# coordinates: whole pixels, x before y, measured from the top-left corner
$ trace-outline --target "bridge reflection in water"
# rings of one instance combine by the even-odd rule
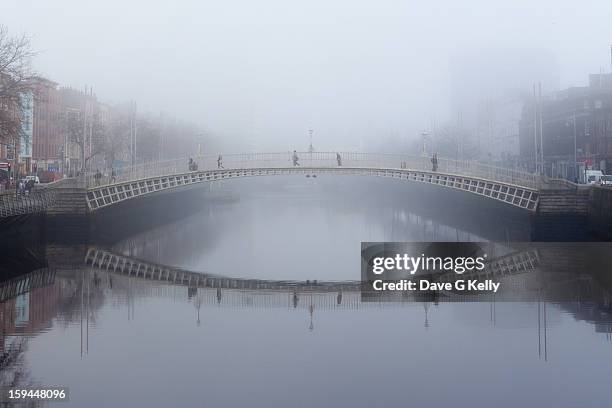
[[[355,308],[362,304],[361,294],[371,286],[360,281],[304,281],[237,278],[208,273],[196,272],[150,262],[123,255],[99,247],[83,247],[66,250],[61,247],[51,247],[47,249],[45,266],[41,268],[38,261],[34,271],[3,282],[0,286],[0,303],[42,287],[52,285],[58,273],[65,277],[68,272],[95,273],[97,281],[106,275],[105,283],[113,290],[112,281],[118,282],[123,277],[135,282],[151,282],[157,285],[143,287],[156,288],[157,294],[174,293],[176,287],[186,287],[189,298],[201,293],[208,295],[201,297],[204,303],[240,306],[266,307],[271,306],[296,307],[301,306],[300,297],[309,296],[320,301],[315,306],[334,309],[341,307]],[[607,243],[560,244],[556,243],[531,243],[527,244],[513,244],[514,248],[508,247],[506,253],[486,260],[486,269],[462,274],[447,273],[430,275],[428,279],[440,282],[450,282],[457,276],[464,280],[473,279],[481,280],[490,279],[503,282],[498,300],[526,300],[567,301],[590,299],[609,304],[612,282],[608,269],[612,268],[610,260],[612,246]],[[449,292],[440,292],[435,301],[469,300]],[[477,300],[487,300],[490,294],[472,296]],[[254,296],[271,296],[257,302]],[[406,300],[422,300],[414,297]],[[509,296],[504,299],[504,292]]]
[[[612,280],[605,264],[610,252],[607,244],[562,245],[550,244],[536,246],[531,244],[522,248],[510,248],[508,253],[491,261],[486,275],[465,274],[462,278],[494,278],[507,289],[499,295],[482,295],[472,299],[454,296],[450,293],[440,293],[430,296],[402,298],[397,301],[363,301],[361,283],[353,281],[306,282],[231,278],[182,270],[139,260],[94,247],[75,249],[58,247],[47,249],[46,266],[40,269],[38,261],[35,270],[0,284],[0,313],[3,345],[0,364],[6,370],[15,365],[16,355],[27,349],[27,338],[60,322],[79,323],[81,327],[81,354],[88,354],[90,329],[103,305],[109,302],[127,307],[127,319],[134,319],[135,299],[161,298],[190,302],[193,306],[193,318],[197,326],[201,324],[201,308],[219,308],[265,310],[282,309],[306,312],[308,330],[314,330],[317,314],[338,311],[373,311],[393,308],[422,309],[425,330],[435,325],[436,318],[431,306],[451,302],[476,300],[490,305],[490,326],[498,326],[498,310],[509,298],[536,307],[532,321],[537,322],[538,356],[547,360],[550,340],[550,309],[559,309],[594,325],[595,332],[604,333],[606,341],[612,341]],[[26,306],[30,314],[24,321],[20,310]],[[448,276],[440,275],[438,279],[442,282]]]
[[[101,248],[93,247],[65,250],[55,247],[47,251],[48,266],[5,282],[0,287],[1,302],[14,298],[35,288],[53,284],[56,274],[64,276],[71,272],[92,274],[97,287],[102,285],[117,291],[119,282],[142,282],[138,289],[143,296],[148,296],[146,291],[151,290],[150,296],[175,297],[179,287],[186,288],[187,298],[199,297],[201,304],[260,308],[273,307],[308,308],[312,305],[325,310],[379,306],[384,303],[363,301],[362,293],[370,287],[359,281],[301,281],[234,278],[207,273],[194,272],[149,262],[126,256]],[[460,274],[461,279],[492,279],[502,283],[502,289],[496,296],[496,300],[532,301],[543,300],[551,302],[591,300],[609,306],[612,282],[607,273],[608,244],[603,243],[573,244],[539,244],[531,243],[509,248],[507,253],[488,260],[486,270]],[[433,299],[437,302],[474,300],[485,301],[492,299],[490,294],[466,297],[450,292],[438,292],[434,298],[420,298],[413,295],[391,300],[428,301]],[[441,282],[451,281],[456,274],[438,274],[427,278]],[[376,300],[390,300],[382,297]]]

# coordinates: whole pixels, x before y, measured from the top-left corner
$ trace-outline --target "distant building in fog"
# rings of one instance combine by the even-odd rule
[[[61,165],[63,140],[59,123],[60,111],[60,100],[56,82],[40,77],[33,80],[34,99],[33,110],[33,156],[34,164],[31,170],[49,171],[59,171]]]
[[[451,60],[450,106],[453,117],[457,117],[458,124],[472,139],[470,145],[479,150],[478,154],[479,160],[502,162],[507,165],[516,164],[519,160],[519,125],[523,105],[530,97],[534,83],[541,82],[545,91],[553,91],[558,89],[559,77],[556,61],[553,55],[543,50],[527,49],[480,49],[458,55]]]
[[[612,74],[594,74],[589,76],[589,86],[573,87],[548,95],[542,102],[542,151],[544,158],[544,170],[549,176],[566,178],[571,180],[580,179],[585,168],[600,169],[605,173],[612,171]],[[539,122],[535,120],[535,103],[533,99],[524,106],[520,129],[520,155],[531,168],[535,168],[535,132],[534,121],[539,128]]]

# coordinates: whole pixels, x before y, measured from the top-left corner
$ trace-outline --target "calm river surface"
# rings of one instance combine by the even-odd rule
[[[34,384],[69,387],[70,401],[50,404],[59,407],[449,407],[612,407],[612,346],[609,302],[589,299],[563,302],[497,302],[491,299],[470,303],[361,303],[359,293],[304,293],[299,295],[271,290],[224,290],[197,288],[132,277],[87,266],[82,260],[94,250],[149,264],[231,277],[254,279],[335,281],[360,279],[360,241],[488,241],[527,240],[529,228],[521,217],[495,215],[485,208],[466,213],[449,201],[449,195],[418,188],[403,189],[389,180],[369,187],[347,178],[235,180],[186,196],[191,210],[164,223],[152,214],[150,226],[136,228],[121,236],[80,244],[44,243],[2,256],[5,269],[31,263],[33,287],[0,303],[2,323],[2,386]],[[162,213],[184,211],[180,202],[162,207]],[[597,293],[609,293],[598,285]]]

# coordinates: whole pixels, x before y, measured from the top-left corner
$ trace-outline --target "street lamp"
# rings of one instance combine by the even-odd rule
[[[577,166],[577,139],[576,120],[576,116],[574,112],[573,119],[573,124],[574,154],[574,174],[575,182],[578,182],[577,171],[578,173]]]
[[[578,181],[578,176],[577,155],[577,133],[576,118],[576,114],[574,113],[572,118],[573,128],[574,155],[573,174],[574,177],[576,182]],[[566,121],[566,126],[570,126],[570,121]]]
[[[314,130],[313,129],[309,129],[309,138],[310,142],[308,151],[310,152],[308,153],[313,153],[314,151],[313,143],[312,142],[312,138]]]
[[[426,146],[426,139],[430,134],[430,133],[426,131],[422,131],[424,132],[421,132],[422,140],[422,156],[429,156],[427,155]]]

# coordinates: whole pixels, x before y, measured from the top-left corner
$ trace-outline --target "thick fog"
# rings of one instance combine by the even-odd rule
[[[295,2],[276,0],[179,1],[111,0],[93,2],[78,0],[1,0],[0,21],[13,32],[31,34],[33,48],[40,51],[34,65],[41,74],[61,84],[76,87],[92,86],[99,98],[109,102],[138,101],[139,111],[164,112],[196,122],[218,137],[231,141],[234,149],[267,151],[308,148],[308,129],[314,129],[314,145],[317,150],[336,149],[366,150],[385,137],[412,138],[435,123],[455,117],[463,100],[452,93],[458,84],[472,84],[477,96],[479,69],[503,84],[514,84],[513,74],[517,75],[518,87],[528,88],[535,81],[541,81],[548,89],[586,84],[588,73],[610,71],[610,57],[612,2],[605,0],[580,2],[565,0],[459,1],[341,1],[315,0]],[[477,74],[463,81],[465,71]]]

